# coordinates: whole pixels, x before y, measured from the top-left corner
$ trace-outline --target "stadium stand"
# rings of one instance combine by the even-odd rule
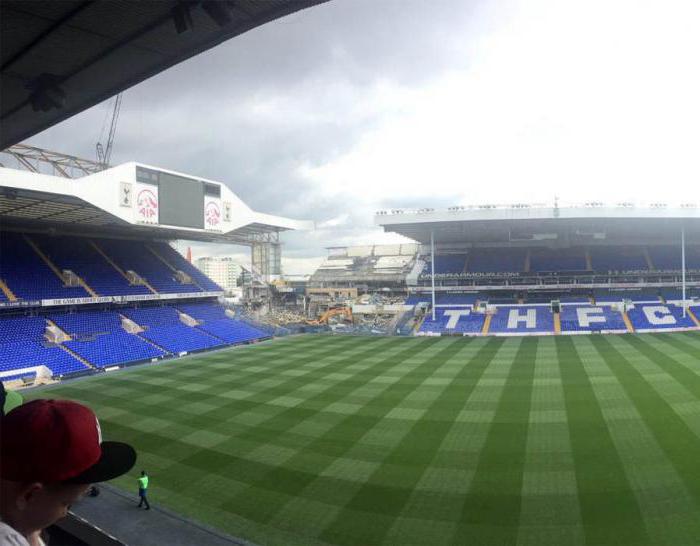
[[[32,301],[46,299],[85,297],[89,295],[82,286],[66,287],[63,281],[35,251],[22,233],[0,231],[0,278],[14,294],[18,300]]]
[[[485,296],[477,294],[465,294],[439,293],[436,296],[436,306],[472,306],[480,299],[486,299]],[[431,303],[432,299],[430,294],[412,294],[405,300],[405,304],[410,305],[415,305],[419,303]]]
[[[636,305],[632,308],[627,310],[627,314],[634,327],[635,331],[642,332],[669,329],[676,329],[695,328],[696,325],[690,316],[683,317],[683,309],[679,306],[658,303],[658,305]]]
[[[642,247],[626,247],[614,246],[612,247],[594,247],[590,250],[593,269],[597,271],[636,271],[649,269]]]
[[[435,255],[435,274],[459,274],[465,271],[467,255]],[[428,257],[427,264],[427,271],[429,274],[431,265]]]
[[[243,343],[251,341],[270,337],[269,334],[241,321],[235,320],[227,316],[223,308],[219,305],[206,303],[198,303],[194,304],[180,304],[178,307],[180,311],[200,321],[198,328],[223,340],[229,343]]]
[[[675,271],[681,269],[681,249],[677,247],[657,246],[650,246],[648,250],[654,269],[661,271]]]
[[[485,315],[481,313],[477,313],[470,309],[460,308],[456,309],[441,309],[436,312],[436,320],[433,322],[431,314],[427,315],[420,327],[418,332],[425,333],[434,333],[447,334],[451,333],[474,334],[481,333],[485,319]]]
[[[498,307],[496,313],[492,316],[490,324],[489,333],[538,333],[542,334],[554,332],[554,323],[552,311],[549,306],[502,306]]]
[[[174,269],[179,270],[190,276],[199,288],[205,291],[222,291],[222,288],[193,265],[189,262],[173,248],[169,244],[161,242],[156,242],[149,245],[160,256],[170,264]]]
[[[122,363],[128,363],[147,360],[164,356],[165,352],[155,347],[134,334],[130,334],[123,330],[121,323],[121,318],[117,312],[109,311],[84,311],[68,314],[57,314],[50,317],[59,328],[72,337],[72,341],[66,341],[65,345],[77,354],[95,366],[100,367]]]
[[[180,319],[178,311],[174,308],[167,306],[157,306],[159,307],[133,308],[123,310],[123,314],[144,328],[141,335],[157,345],[170,352],[176,354],[207,349],[225,345],[225,341],[195,327],[185,325]]]
[[[571,249],[534,249],[530,255],[530,272],[565,271],[582,271],[587,269],[586,262],[585,252],[583,248],[575,248]]]
[[[638,290],[595,290],[594,295],[596,303],[608,303],[621,302],[624,300],[630,300],[634,302],[660,302],[657,290],[649,289],[644,290],[640,289]]]
[[[108,256],[124,271],[134,271],[142,278],[158,293],[177,293],[202,292],[201,288],[194,283],[185,284],[176,279],[175,272],[171,269],[149,249],[146,242],[138,241],[111,239],[100,239],[95,242],[103,252]]]
[[[522,249],[508,248],[499,248],[497,249],[476,249],[470,252],[467,272],[484,273],[512,273],[523,272],[525,268],[526,251]]]
[[[564,294],[566,295],[561,295],[557,298],[553,299],[558,299],[562,303],[588,303],[592,300],[590,294]]]
[[[568,333],[583,332],[625,332],[627,329],[621,312],[614,310],[609,306],[573,305],[565,305],[561,307],[560,318],[562,332]]]
[[[46,319],[42,317],[15,317],[0,319],[0,372],[8,371],[43,365],[49,368],[54,376],[62,376],[68,374],[87,371],[88,367],[58,345],[46,343],[44,334],[47,326]]]
[[[45,253],[61,270],[66,269],[71,270],[84,280],[99,296],[147,294],[151,292],[143,285],[132,285],[125,276],[108,263],[102,255],[98,252],[90,239],[75,237],[62,237],[34,236],[33,238]]]

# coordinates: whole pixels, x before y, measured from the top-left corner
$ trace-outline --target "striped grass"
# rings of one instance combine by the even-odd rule
[[[152,501],[256,543],[275,545],[324,545],[461,544],[542,546],[568,544],[615,545],[700,544],[700,336],[695,333],[521,338],[374,338],[300,336],[114,372],[36,390],[31,396],[67,397],[89,403],[100,416],[104,437],[131,442],[139,452],[139,463],[131,474],[116,480],[116,485],[132,491],[137,471],[147,468],[152,478]]]

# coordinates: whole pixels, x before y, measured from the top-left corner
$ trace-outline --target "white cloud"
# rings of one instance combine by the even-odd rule
[[[700,33],[688,22],[700,20],[700,3],[684,1],[659,3],[632,1],[557,2],[528,0],[509,4],[509,9],[501,12],[502,4],[493,3],[480,14],[488,31],[480,34],[473,46],[474,56],[467,69],[443,74],[441,78],[415,89],[382,87],[382,103],[388,94],[396,97],[394,109],[373,128],[364,133],[347,153],[318,165],[302,164],[299,174],[317,185],[317,192],[339,198],[351,195],[367,208],[401,196],[421,199],[429,206],[436,196],[455,195],[461,205],[481,202],[552,201],[556,194],[565,200],[677,199],[697,193],[700,165],[698,158],[700,115],[700,72],[694,69],[700,49]]]

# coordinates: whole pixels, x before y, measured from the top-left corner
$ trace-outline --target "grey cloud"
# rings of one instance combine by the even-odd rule
[[[256,210],[321,222],[349,212],[348,225],[307,234],[286,234],[285,253],[299,257],[323,255],[323,246],[346,244],[372,230],[372,210],[365,210],[349,189],[343,202],[325,197],[297,174],[300,165],[320,165],[350,150],[359,137],[382,119],[382,112],[356,110],[368,87],[384,81],[409,88],[431,80],[445,71],[469,64],[469,54],[460,46],[462,33],[471,31],[471,16],[480,3],[454,0],[335,0],[261,27],[171,69],[125,93],[112,163],[135,160],[226,182],[246,202]],[[81,156],[94,157],[94,145],[110,105],[108,101],[31,139],[34,144]],[[253,105],[268,103],[281,110],[270,119],[250,114]],[[385,207],[424,205],[398,197]],[[212,252],[228,253],[223,249],[212,248]],[[446,197],[445,205],[454,204]]]

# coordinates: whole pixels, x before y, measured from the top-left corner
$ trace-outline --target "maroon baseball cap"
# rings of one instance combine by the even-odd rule
[[[99,423],[96,416],[90,408],[76,402],[65,400],[41,399],[29,402],[10,411],[1,421],[0,464],[0,475],[5,479],[15,481],[37,481],[46,483],[65,482],[85,484],[110,480],[127,472],[135,465],[136,452],[130,445],[118,442],[103,442]]]

